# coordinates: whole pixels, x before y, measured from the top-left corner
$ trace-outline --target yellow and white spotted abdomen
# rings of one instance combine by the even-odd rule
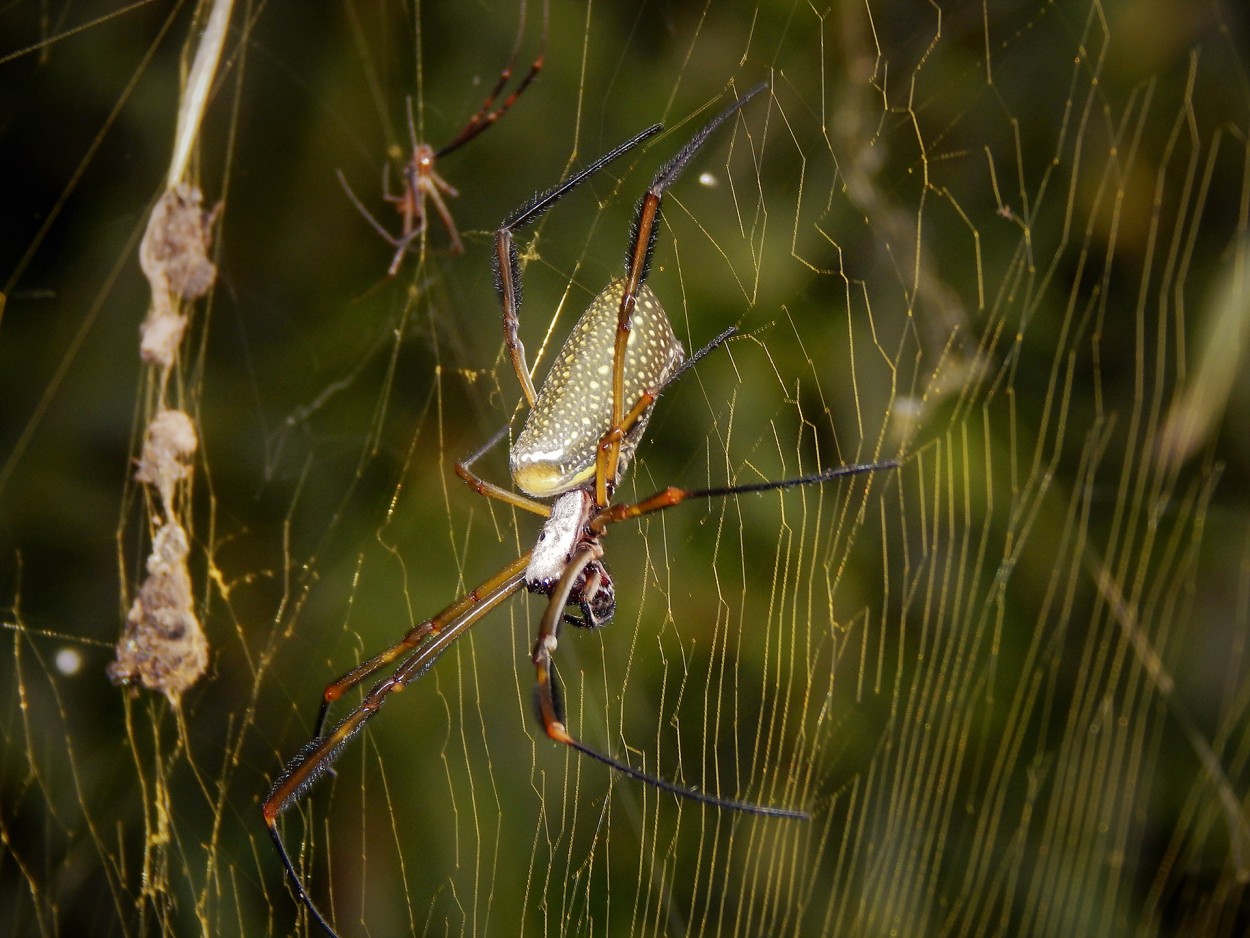
[[[535,497],[552,497],[590,481],[594,477],[597,445],[610,426],[612,412],[613,360],[618,315],[624,280],[610,282],[585,311],[555,359],[511,452],[511,473],[518,488]],[[629,412],[644,391],[660,389],[683,361],[683,349],[673,332],[666,313],[653,292],[645,284],[638,290],[625,357],[623,413]],[[622,444],[619,471],[623,471],[642,435],[650,415],[650,409],[631,427]]]

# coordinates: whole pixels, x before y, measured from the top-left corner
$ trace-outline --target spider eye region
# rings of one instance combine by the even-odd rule
[[[595,474],[597,448],[612,421],[613,368],[618,314],[625,281],[618,279],[610,283],[589,305],[557,355],[510,453],[511,473],[518,488],[535,497],[552,497],[588,482]],[[625,353],[622,410],[627,414],[645,392],[658,392],[681,364],[685,353],[657,296],[644,284],[638,289]],[[623,471],[641,438],[650,415],[649,407],[624,435],[618,472]]]

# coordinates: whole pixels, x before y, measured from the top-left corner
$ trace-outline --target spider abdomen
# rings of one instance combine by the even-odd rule
[[[612,421],[612,373],[618,313],[625,281],[613,280],[587,308],[555,359],[523,427],[511,450],[511,473],[518,488],[537,497],[551,497],[585,483],[594,476],[597,448]],[[645,283],[637,292],[624,364],[623,409],[627,413],[646,391],[658,391],[683,361],[684,352],[673,332],[663,306]],[[619,470],[624,469],[643,434],[650,412],[649,407],[628,431],[622,443]]]

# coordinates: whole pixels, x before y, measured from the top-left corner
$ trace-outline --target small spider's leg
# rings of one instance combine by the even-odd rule
[[[341,170],[336,170],[336,174],[344,190],[352,204],[374,230],[385,240],[394,247],[406,243],[403,238],[398,238],[389,232],[369,211],[353,191]]]
[[[407,232],[408,223],[405,223],[405,235],[401,237],[394,236],[381,225],[354,193],[341,170],[335,171],[345,192],[354,206],[370,225],[387,243],[397,249],[388,270],[388,278],[396,274],[404,256],[413,240],[419,232]],[[406,196],[394,196],[384,193],[384,199],[402,204]]]
[[[781,818],[810,819],[806,812],[719,797],[670,782],[621,762],[581,742],[569,733],[565,724],[561,695],[553,659],[559,628],[575,582],[589,564],[602,558],[602,544],[593,540],[583,544],[575,554],[553,590],[540,627],[532,658],[537,670],[537,697],[539,713],[548,737],[594,759],[627,776],[672,794],[723,809]]]
[[[668,487],[636,503],[611,505],[599,513],[589,524],[593,533],[602,533],[607,526],[646,514],[664,510],[690,499],[707,499],[762,492],[818,484],[851,475],[898,468],[901,464],[895,460],[876,463],[848,465],[831,468],[815,474],[787,479],[721,487],[698,489],[683,489],[676,487]]]
[[[403,259],[408,252],[415,235],[401,239],[396,247],[396,251],[388,268],[387,273],[387,277],[394,277],[397,273],[402,263]]]
[[[543,25],[538,54],[517,86],[502,104],[492,111],[493,105],[511,78],[525,29],[525,4],[522,3],[517,33],[510,58],[483,104],[470,118],[464,127],[452,140],[437,151],[436,156],[442,157],[463,146],[480,134],[504,115],[516,102],[538,75],[543,66],[549,26],[549,0],[543,0]]]
[[[435,187],[443,193],[453,198],[459,197],[459,191],[440,176],[432,169],[428,173],[429,178]]]
[[[458,191],[449,185],[431,169],[425,179],[422,190],[432,201],[451,239],[451,250],[457,254],[463,253],[464,249],[453,219],[442,197],[441,191],[452,197],[458,196]]]
[[[494,498],[544,517],[549,517],[551,512],[550,505],[516,493],[484,480],[471,471],[472,465],[505,437],[509,429],[509,425],[503,425],[481,448],[465,459],[455,465],[456,475],[478,494]]]
[[[405,95],[405,106],[407,126],[409,133],[410,150],[414,152],[419,148],[419,143],[414,114],[413,101],[412,95]]]
[[[323,737],[319,733],[289,762],[273,785],[262,807],[262,816],[297,896],[319,927],[332,936],[336,932],[313,902],[286,848],[276,820],[325,773],[344,747],[381,708],[391,693],[401,691],[410,683],[423,675],[455,640],[475,623],[522,587],[529,558],[528,553],[506,567],[480,587],[410,632],[389,652],[378,656],[370,662],[345,676],[356,683],[372,670],[412,649],[407,642],[408,636],[419,632],[417,649],[405,659],[391,676],[375,685],[365,696],[360,705]]]
[[[621,445],[623,437],[621,423],[625,413],[624,386],[625,355],[631,329],[631,321],[639,289],[647,278],[654,246],[660,230],[662,196],[666,188],[675,182],[688,163],[717,128],[768,86],[766,82],[755,86],[723,110],[699,131],[676,155],[660,168],[638,206],[626,255],[626,275],[620,303],[613,361],[612,421],[601,445],[608,447],[606,461],[608,473],[606,478],[596,480],[596,499],[600,506],[606,504],[606,492],[614,489],[619,469]]]
[[[401,234],[394,242],[397,249],[388,270],[388,276],[395,276],[405,255],[412,249],[413,242],[418,240],[425,232],[426,226],[424,207],[424,190],[419,168],[417,163],[419,156],[415,153],[405,165],[402,175],[404,182],[403,191],[398,195],[392,195],[384,190],[384,199],[394,205],[401,218]],[[389,181],[389,166],[384,166],[384,173]]]
[[[513,232],[536,220],[561,198],[611,162],[663,129],[658,123],[648,128],[550,189],[537,195],[506,219],[496,233],[493,261],[495,289],[502,307],[504,336],[513,367],[529,406],[533,406],[537,396],[526,360],[524,347],[518,335],[519,317],[522,296],[520,262],[513,238]]]
[[[385,162],[382,168],[382,194],[383,200],[395,204],[400,203],[406,196],[402,193],[398,195],[394,194],[390,191],[390,162]]]
[[[405,189],[395,202],[402,219],[402,238],[406,241],[410,241],[426,230],[425,201],[427,186],[423,177],[427,167],[422,164],[422,155],[419,147],[405,166],[404,171]]]

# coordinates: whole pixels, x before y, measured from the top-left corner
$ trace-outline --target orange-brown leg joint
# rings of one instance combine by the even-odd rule
[[[558,742],[568,744],[573,742],[564,725],[558,718],[555,712],[554,699],[550,679],[549,658],[544,651],[536,653],[535,657],[543,659],[536,662],[538,693],[539,704],[545,731],[550,738]]]

